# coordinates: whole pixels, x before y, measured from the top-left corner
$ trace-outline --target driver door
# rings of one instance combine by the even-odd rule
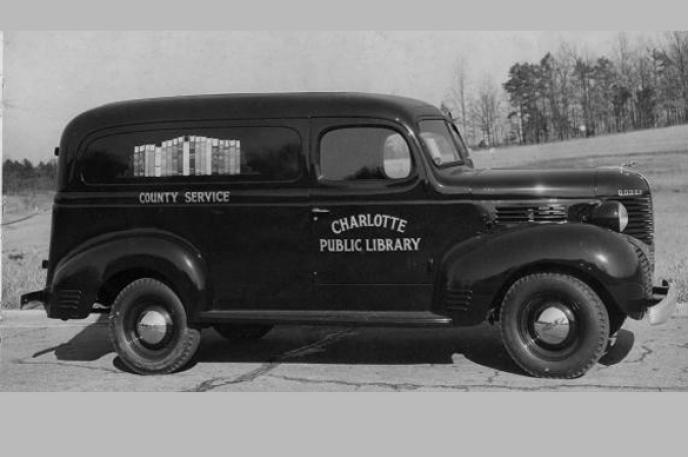
[[[410,311],[429,310],[432,298],[432,273],[427,265],[432,244],[428,239],[426,192],[418,173],[418,162],[413,155],[410,143],[403,130],[393,123],[374,120],[317,119],[312,122],[312,138],[315,149],[313,156],[316,181],[311,196],[314,262],[315,306],[321,309],[341,311]]]

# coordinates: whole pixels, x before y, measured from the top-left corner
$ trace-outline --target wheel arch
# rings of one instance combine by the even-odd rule
[[[209,287],[206,263],[198,250],[187,241],[171,233],[157,230],[119,232],[91,240],[77,248],[59,262],[52,283],[52,289],[58,293],[62,289],[80,290],[80,302],[76,311],[72,311],[65,317],[85,317],[91,310],[93,303],[100,299],[108,306],[123,287],[135,280],[144,277],[150,277],[159,280],[169,286],[182,300],[189,316],[193,316],[206,305],[209,294]],[[59,301],[49,304],[55,316],[63,317],[66,310],[61,310]]]
[[[609,309],[633,316],[637,315],[636,307],[644,295],[644,274],[640,260],[631,243],[619,234],[588,224],[561,224],[525,225],[483,234],[456,245],[443,257],[436,286],[437,296],[435,306],[439,312],[445,312],[453,318],[456,325],[475,325],[485,320],[501,302],[507,290],[516,281],[525,275],[537,272],[551,271],[569,274],[590,285]]]
[[[493,322],[498,321],[499,313],[504,297],[513,284],[525,277],[533,274],[542,273],[557,273],[571,276],[581,281],[590,287],[600,298],[609,312],[623,313],[623,311],[613,296],[600,280],[585,270],[568,265],[554,262],[542,262],[540,263],[526,265],[509,274],[503,284],[498,290],[489,306],[488,313],[488,318]]]
[[[145,278],[151,278],[160,281],[169,287],[179,295],[179,294],[171,280],[159,271],[150,268],[138,266],[134,266],[115,273],[104,279],[97,293],[97,302],[107,307],[110,307],[119,293],[129,284],[138,279]]]

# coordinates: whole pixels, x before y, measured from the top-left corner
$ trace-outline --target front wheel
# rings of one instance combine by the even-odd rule
[[[111,341],[123,363],[134,372],[141,374],[161,374],[176,371],[188,363],[195,354],[200,344],[200,330],[188,325],[186,311],[181,301],[172,289],[160,281],[150,278],[143,278],[132,282],[120,292],[114,302],[110,313],[109,324]]]
[[[507,292],[502,303],[500,315],[501,335],[506,348],[512,358],[520,367],[533,376],[553,378],[575,378],[583,375],[597,362],[604,352],[608,340],[610,325],[607,310],[597,294],[585,283],[570,275],[551,273],[539,273],[526,276],[515,282]]]

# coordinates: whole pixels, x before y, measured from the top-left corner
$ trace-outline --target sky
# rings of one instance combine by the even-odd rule
[[[522,32],[345,32],[283,32],[5,32],[2,38],[4,57],[0,72],[4,77],[2,128],[4,158],[38,161],[50,159],[65,124],[82,111],[106,103],[125,99],[197,94],[243,92],[315,91],[356,91],[386,93],[414,97],[439,105],[449,90],[457,60],[461,58],[467,63],[469,83],[489,78],[501,85],[506,79],[509,66],[518,61],[538,61],[547,51],[555,51],[562,39],[572,43],[582,52],[594,55],[611,53],[619,32],[544,31]],[[625,32],[631,40],[656,39],[659,32]]]

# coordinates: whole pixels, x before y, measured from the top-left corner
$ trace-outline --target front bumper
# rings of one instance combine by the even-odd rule
[[[650,305],[648,307],[646,317],[648,318],[650,325],[658,325],[666,322],[675,311],[677,303],[677,293],[676,288],[672,288],[670,284],[666,280],[662,280],[662,285],[653,287],[653,298]]]

